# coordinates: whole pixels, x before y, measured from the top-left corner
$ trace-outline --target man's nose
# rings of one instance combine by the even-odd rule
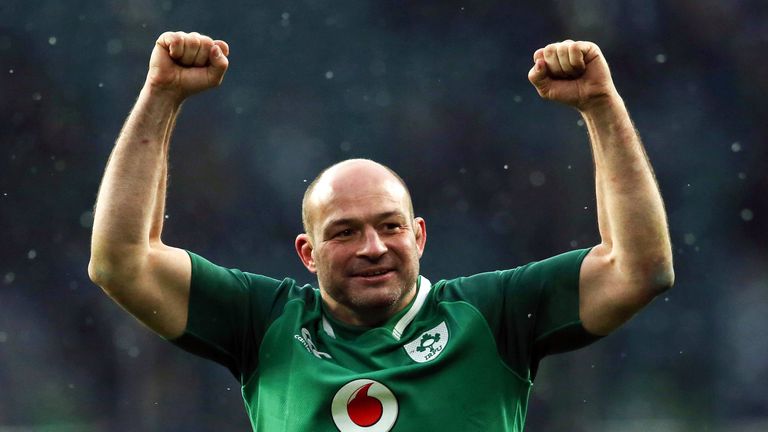
[[[363,233],[362,243],[358,251],[358,255],[369,258],[380,258],[388,249],[386,245],[377,230],[371,227],[367,227]]]

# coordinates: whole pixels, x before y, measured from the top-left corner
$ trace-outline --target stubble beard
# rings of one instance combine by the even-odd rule
[[[411,298],[411,294],[415,292],[418,275],[418,260],[416,265],[409,268],[401,268],[397,270],[395,284],[381,287],[369,287],[353,286],[353,282],[348,277],[336,282],[329,280],[318,273],[318,279],[321,289],[336,303],[354,315],[365,321],[371,320],[383,322],[406,306]]]

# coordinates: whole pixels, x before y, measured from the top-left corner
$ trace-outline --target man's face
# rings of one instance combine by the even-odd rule
[[[404,308],[413,297],[419,270],[419,262],[425,243],[425,224],[422,218],[412,218],[410,210],[410,198],[400,183],[381,166],[359,163],[327,173],[315,189],[310,199],[313,241],[307,239],[312,255],[299,253],[310,271],[316,272],[324,301],[335,317],[352,324],[372,324],[382,321]],[[297,237],[297,251],[300,244]]]

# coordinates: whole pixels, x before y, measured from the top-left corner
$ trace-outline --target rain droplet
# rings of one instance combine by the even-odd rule
[[[375,100],[376,104],[382,107],[384,107],[389,106],[391,102],[391,98],[388,92],[384,91],[378,91],[375,97]]]
[[[344,141],[340,143],[340,149],[345,152],[347,152],[350,150],[351,150],[352,145],[351,143],[347,141]]]
[[[738,152],[740,152],[742,149],[741,143],[739,142],[735,142],[731,144],[731,151],[735,153]]]
[[[333,79],[334,75],[333,71],[329,70],[325,72],[325,78],[331,80],[329,79]]]
[[[505,164],[503,167],[504,170],[508,170],[509,167],[508,164]]]
[[[282,20],[289,20],[290,18],[290,14],[287,12],[283,12],[281,16]]]
[[[579,119],[577,122],[577,126],[582,127],[586,124],[585,123],[583,119]]]
[[[73,389],[75,388],[75,384],[71,383],[69,383],[68,386],[69,389]]]
[[[98,85],[99,88],[103,88],[104,87],[104,83],[103,82],[99,82]]]
[[[39,101],[43,98],[42,97],[41,93],[37,92],[36,92],[32,94],[32,99],[35,101]]]
[[[751,221],[754,217],[753,211],[750,209],[746,208],[741,210],[740,215],[743,221]]]
[[[527,316],[529,318],[533,317],[532,316],[532,313],[528,313]]]
[[[665,297],[664,300],[665,302],[669,302],[670,300],[670,298],[669,297]]]
[[[690,233],[686,233],[684,236],[684,240],[685,244],[689,245],[693,245],[696,241],[696,237],[694,234]]]
[[[520,95],[516,95],[513,97],[513,101],[516,103],[520,103],[522,101],[522,97]]]
[[[123,44],[121,40],[116,38],[112,39],[110,39],[107,43],[106,50],[108,54],[112,55],[116,55],[123,51]]]
[[[666,63],[667,59],[667,56],[664,54],[657,54],[655,58],[656,62],[661,64]]]
[[[37,253],[35,249],[32,249],[28,251],[27,255],[28,259],[33,260],[37,257]]]
[[[8,340],[8,336],[6,332],[4,332],[0,331],[0,343],[3,343],[7,341]]]
[[[50,36],[48,40],[48,43],[52,46],[56,45],[57,41],[57,38],[54,36]]]
[[[88,211],[83,212],[80,216],[79,221],[82,227],[86,228],[90,228],[93,224],[93,220],[94,216],[93,211],[88,210]]]
[[[14,74],[14,69],[9,69],[9,74]]]
[[[135,346],[133,346],[128,349],[128,355],[133,358],[135,358],[139,356],[140,352],[139,348]]]
[[[743,172],[739,172],[741,173],[738,173],[738,178],[742,180],[745,180],[747,176],[747,174]]]
[[[572,248],[576,248],[578,246],[578,242],[576,240],[572,240],[571,242],[570,240],[570,245]]]
[[[165,214],[164,219],[167,219],[165,220],[169,219],[169,215],[167,214]]]
[[[3,280],[5,284],[11,284],[15,279],[15,273],[11,272],[9,272],[5,274]]]
[[[546,182],[546,178],[545,174],[540,171],[533,171],[529,176],[529,180],[532,185],[536,187],[538,187],[543,186]]]

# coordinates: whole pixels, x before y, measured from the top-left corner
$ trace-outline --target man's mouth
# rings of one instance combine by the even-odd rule
[[[354,272],[354,276],[358,277],[369,278],[373,278],[383,276],[393,272],[393,269],[386,269],[371,269],[362,271]]]

